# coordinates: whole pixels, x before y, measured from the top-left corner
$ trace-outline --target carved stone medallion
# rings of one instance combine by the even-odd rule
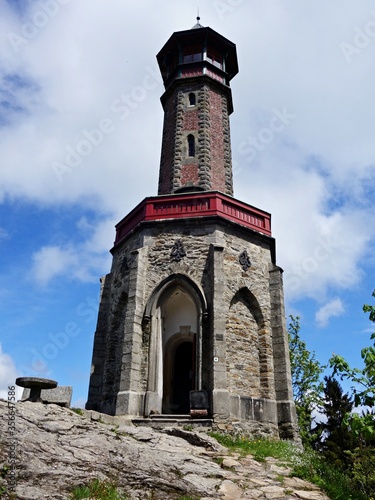
[[[178,239],[174,244],[172,248],[170,256],[173,261],[179,262],[183,259],[182,258],[186,256],[186,252],[183,243],[181,239]]]
[[[246,271],[251,267],[251,263],[250,258],[248,254],[246,248],[239,256],[239,262],[242,267],[244,271]]]

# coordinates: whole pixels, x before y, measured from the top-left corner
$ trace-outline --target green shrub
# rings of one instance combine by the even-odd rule
[[[348,452],[348,457],[351,463],[349,470],[352,480],[356,489],[364,494],[369,499],[375,499],[375,450],[373,446],[365,446],[357,448],[352,452]]]

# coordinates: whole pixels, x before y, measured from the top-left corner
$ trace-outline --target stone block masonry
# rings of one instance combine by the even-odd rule
[[[128,414],[136,416],[146,416],[152,411],[163,413],[163,395],[166,390],[166,373],[174,373],[175,352],[166,353],[167,340],[165,330],[171,310],[164,306],[173,294],[182,294],[181,302],[176,302],[176,308],[181,308],[181,315],[172,317],[179,329],[179,339],[194,339],[193,389],[207,391],[210,399],[210,414],[216,422],[242,421],[245,428],[264,427],[277,433],[279,420],[288,415],[289,421],[283,424],[283,433],[295,434],[295,420],[294,407],[291,397],[291,379],[285,371],[285,357],[288,353],[285,325],[280,319],[284,315],[280,278],[281,272],[273,261],[273,239],[227,221],[196,218],[183,220],[163,220],[144,223],[128,237],[113,248],[113,263],[110,275],[105,278],[94,347],[93,364],[87,408],[111,414]],[[185,253],[178,262],[170,257],[176,241],[181,241]],[[238,258],[245,249],[252,265],[245,271]],[[194,318],[183,311],[183,303],[194,303]],[[172,363],[167,371],[163,363]]]

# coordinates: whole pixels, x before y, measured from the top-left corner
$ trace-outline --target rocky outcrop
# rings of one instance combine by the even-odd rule
[[[315,487],[304,481],[288,477],[289,470],[280,466],[272,459],[261,465],[250,457],[229,456],[228,451],[204,433],[197,433],[181,429],[158,431],[148,428],[134,426],[120,417],[102,416],[108,423],[100,422],[100,414],[81,416],[66,408],[38,403],[23,402],[16,405],[17,473],[16,498],[21,500],[44,499],[68,499],[74,488],[88,483],[91,479],[110,480],[117,484],[121,491],[132,500],[158,500],[177,499],[186,496],[196,499],[220,498],[224,500],[259,499],[288,499],[323,500],[327,498]],[[7,462],[8,432],[8,410],[6,401],[0,400],[0,471]]]

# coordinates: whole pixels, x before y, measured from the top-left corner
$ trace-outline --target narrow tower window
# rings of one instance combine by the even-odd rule
[[[194,157],[195,155],[195,137],[191,134],[189,134],[187,138],[188,146],[188,156],[190,157]]]
[[[189,102],[189,106],[195,106],[196,104],[196,97],[195,93],[191,92],[191,94],[190,92],[188,96]]]

